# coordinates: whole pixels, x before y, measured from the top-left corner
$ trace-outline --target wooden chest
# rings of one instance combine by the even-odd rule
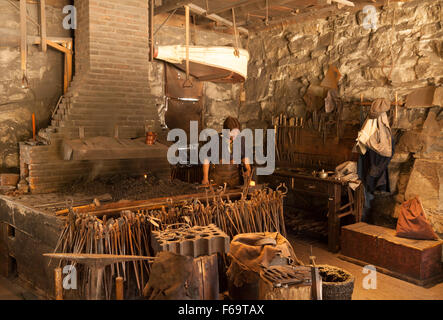
[[[415,240],[402,238],[395,236],[395,230],[363,223],[357,223],[342,227],[341,242],[342,258],[361,264],[371,264],[377,267],[377,270],[420,285],[425,285],[436,280],[442,276],[442,240],[433,241],[429,240]]]

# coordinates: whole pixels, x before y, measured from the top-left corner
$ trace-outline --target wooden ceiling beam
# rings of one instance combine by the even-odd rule
[[[216,14],[230,10],[233,8],[235,9],[236,8],[244,6],[258,2],[264,0],[242,0],[237,3],[228,5],[223,7],[217,8],[213,10],[209,10],[208,13],[209,14]]]
[[[184,6],[190,3],[192,1],[188,0],[182,1],[174,0],[170,0],[168,1],[164,1],[164,4],[155,8],[154,13],[154,15],[156,15],[168,12]]]
[[[246,27],[252,32],[257,32],[272,29],[279,26],[284,25],[289,25],[294,23],[298,23],[310,20],[319,19],[325,18],[332,15],[337,15],[341,12],[336,10],[338,9],[333,6],[326,6],[326,7],[314,9],[307,12],[304,12],[272,20],[269,21],[269,25],[267,25],[262,21],[258,23],[250,24],[246,24]],[[353,7],[349,7],[346,11],[352,12],[356,12],[363,9],[363,7],[369,3],[375,7],[380,7],[385,4],[381,2],[374,3],[368,1],[364,3],[358,3]],[[405,0],[391,0],[394,2],[401,2]]]
[[[190,3],[188,5],[191,11],[198,14],[203,16],[209,19],[223,24],[230,27],[233,27],[233,22],[215,14],[207,14],[207,13],[206,9],[200,7],[194,4]],[[238,31],[245,34],[249,34],[248,30],[244,28],[240,27],[241,28],[237,28]]]

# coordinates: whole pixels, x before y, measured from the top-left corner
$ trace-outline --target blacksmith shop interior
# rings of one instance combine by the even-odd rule
[[[443,0],[0,0],[0,300],[443,300]]]

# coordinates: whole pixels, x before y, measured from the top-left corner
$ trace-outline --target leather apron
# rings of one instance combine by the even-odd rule
[[[217,185],[223,186],[226,182],[228,187],[232,188],[239,186],[242,182],[241,169],[239,165],[235,164],[211,164],[210,169],[209,175],[209,179],[213,181]]]
[[[227,183],[227,187],[233,188],[238,186],[242,184],[241,166],[237,164],[221,164],[222,160],[220,159],[220,164],[211,164],[209,174],[209,179],[213,181],[217,185],[223,186],[225,182]],[[222,138],[220,138],[220,142],[219,147],[220,147],[219,154],[222,155]],[[230,150],[231,152],[232,145],[230,145]]]

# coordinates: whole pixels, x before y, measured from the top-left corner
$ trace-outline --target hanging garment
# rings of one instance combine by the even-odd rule
[[[390,110],[390,103],[384,99],[382,98],[378,98],[380,99],[375,99],[372,104],[368,114],[369,118],[374,119],[378,118],[381,115],[386,112]]]
[[[396,230],[396,236],[401,237],[419,240],[435,240],[439,239],[439,238],[432,228],[432,227],[427,220],[422,207],[420,201],[417,197],[403,203],[401,209],[398,220]]]
[[[390,192],[390,188],[388,170],[388,166],[390,162],[392,157],[385,157],[379,154],[373,150],[368,148],[366,153],[363,155],[361,155],[362,159],[362,180],[365,187],[368,192],[372,193],[377,190],[380,191]],[[394,152],[394,143],[392,140],[391,143],[392,149],[391,154],[395,153]]]
[[[392,134],[391,129],[389,125],[389,121],[386,113],[385,112],[377,118],[377,125],[378,129],[374,133],[369,139],[367,143],[368,147],[379,154],[385,157],[392,157]]]
[[[386,112],[384,112],[375,119],[367,118],[362,128],[358,133],[357,142],[355,147],[360,154],[365,154],[368,148],[369,148],[378,153],[382,156],[387,157],[392,157],[392,133],[389,125],[389,121]]]

